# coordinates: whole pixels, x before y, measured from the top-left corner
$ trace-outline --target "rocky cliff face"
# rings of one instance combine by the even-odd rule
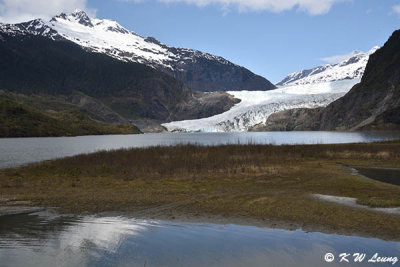
[[[250,131],[300,131],[316,129],[319,127],[319,123],[314,121],[314,116],[323,109],[321,108],[310,109],[306,108],[300,108],[298,109],[292,109],[279,112],[275,113],[268,117],[266,123],[260,124],[255,126],[250,129]]]
[[[371,55],[366,68],[365,73],[360,83],[356,85],[343,97],[327,106],[322,112],[318,113],[316,118],[320,123],[320,129],[327,130],[342,130],[346,129],[355,130],[367,128],[373,125],[376,127],[385,128],[385,125],[392,127],[391,124],[398,124],[400,101],[400,30],[394,32],[384,46]]]
[[[210,117],[214,115],[223,113],[231,109],[233,105],[238,103],[241,101],[235,98],[231,95],[225,92],[199,92],[193,91],[193,98],[189,101],[178,105],[173,119],[177,120],[198,119]]]

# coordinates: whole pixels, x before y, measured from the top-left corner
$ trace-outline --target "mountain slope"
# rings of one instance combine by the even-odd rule
[[[333,81],[348,79],[360,79],[363,75],[370,55],[374,53],[379,47],[375,47],[368,52],[364,53],[359,51],[354,51],[351,57],[337,64],[328,64],[316,67],[312,69],[304,70],[290,74],[277,84],[279,86],[297,85],[306,84],[310,84]]]
[[[86,52],[76,45],[67,41],[53,41],[45,37],[28,35],[16,36],[1,35],[3,40],[0,44],[0,84],[1,88],[11,91],[29,94],[36,94],[40,93],[69,95],[74,91],[79,91],[92,97],[101,98],[115,97],[113,105],[117,105],[122,101],[132,106],[132,113],[140,116],[167,120],[171,115],[178,104],[190,99],[191,93],[189,89],[181,83],[170,76],[141,64],[124,62],[114,59],[102,54]]]
[[[78,110],[73,110],[56,113],[49,113],[37,110],[31,107],[25,106],[10,100],[0,98],[0,137],[15,137],[48,136],[65,136],[110,134],[132,134],[141,132],[135,126],[127,124],[121,125],[109,125],[94,121]]]
[[[204,116],[210,116],[223,112],[233,106],[236,101],[226,93],[220,94],[212,98],[215,102],[202,100],[204,93],[198,92],[201,96],[196,95],[184,84],[167,74],[142,64],[118,60],[103,54],[87,52],[74,43],[64,39],[55,41],[40,35],[22,34],[16,34],[0,32],[0,88],[10,93],[18,93],[31,96],[23,99],[32,99],[36,96],[42,94],[53,96],[66,105],[73,104],[89,114],[92,118],[110,123],[119,123],[134,119],[144,118],[165,121],[176,119],[192,119]]]
[[[382,48],[378,49],[375,53],[371,55],[360,83],[356,84],[347,94],[328,105],[326,108],[314,109],[303,109],[291,110],[277,113],[269,117],[266,123],[258,129],[266,131],[277,130],[388,130],[400,130],[400,30],[396,30]]]
[[[123,61],[142,63],[167,73],[176,78],[195,90],[206,91],[249,90],[267,90],[275,88],[268,80],[228,61],[220,57],[190,49],[170,47],[163,44],[151,37],[144,38],[124,28],[116,22],[111,20],[91,18],[83,11],[76,11],[70,14],[61,14],[54,17],[48,22],[38,19],[33,21],[12,25],[0,25],[0,29],[11,34],[31,34],[44,36],[54,40],[59,40],[64,38],[77,44],[88,51],[101,53]]]
[[[365,73],[360,83],[356,85],[343,97],[334,102],[328,106],[320,113],[318,113],[318,120],[320,123],[320,129],[335,130],[350,129],[354,130],[359,129],[371,129],[394,128],[399,127],[400,108],[400,30],[396,30],[382,48],[376,51],[370,58],[366,67]]]

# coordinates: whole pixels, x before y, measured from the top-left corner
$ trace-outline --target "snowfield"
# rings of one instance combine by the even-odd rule
[[[76,10],[69,14],[62,13],[54,17],[49,21],[38,19],[27,22],[16,24],[0,24],[0,31],[13,35],[31,34],[44,36],[55,40],[66,39],[77,44],[86,50],[93,52],[102,53],[122,61],[136,62],[156,68],[175,70],[180,70],[181,66],[188,62],[195,62],[199,59],[213,60],[222,64],[236,66],[223,58],[199,51],[190,49],[170,47],[161,43],[153,37],[143,37],[131,31],[126,29],[117,22],[112,20],[104,19],[90,18],[84,11]]]
[[[171,68],[171,66],[164,64],[165,61],[172,60],[176,60],[176,56],[158,44],[152,43],[147,41],[142,37],[132,32],[127,30],[115,21],[104,19],[89,18],[84,12],[78,10],[73,13],[68,15],[55,17],[46,25],[55,30],[65,38],[95,52],[107,54],[120,60],[125,60],[143,63],[150,62],[159,64],[163,64]]]
[[[285,86],[294,85],[300,85],[316,83],[337,81],[341,80],[350,79],[361,79],[364,73],[369,57],[380,48],[376,46],[366,53],[358,51],[354,51],[352,55],[348,58],[337,64],[327,64],[308,70],[304,70],[290,74],[281,81],[277,85]]]
[[[261,123],[265,123],[270,115],[285,110],[297,108],[314,108],[326,106],[344,95],[356,84],[360,82],[360,79],[346,80],[313,84],[289,86],[281,87],[277,89],[268,91],[229,91],[228,93],[242,101],[228,111],[211,117],[193,120],[178,121],[162,124],[169,132],[243,132],[256,125]]]

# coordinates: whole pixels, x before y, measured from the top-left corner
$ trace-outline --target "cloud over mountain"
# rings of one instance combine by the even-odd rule
[[[353,51],[351,52],[346,54],[334,55],[329,57],[321,58],[321,60],[327,63],[331,64],[335,64],[345,60],[355,55],[362,53],[363,52],[357,51]]]
[[[398,5],[396,5],[392,7],[392,11],[397,14],[400,15],[400,4]]]
[[[301,11],[308,13],[311,15],[320,15],[328,12],[334,4],[341,2],[345,2],[349,0],[278,0],[280,1],[274,0],[158,0],[161,2],[167,3],[182,2],[190,4],[194,4],[198,6],[205,6],[213,4],[217,4],[222,6],[225,8],[233,7],[237,7],[241,11],[269,11],[278,13],[287,10],[295,9]]]
[[[87,0],[50,0],[52,1],[44,0],[0,0],[0,22],[12,23],[26,21],[40,17],[41,18],[47,19],[53,16],[62,12],[69,12],[76,9],[86,10],[93,15],[94,10],[88,10],[87,5]]]

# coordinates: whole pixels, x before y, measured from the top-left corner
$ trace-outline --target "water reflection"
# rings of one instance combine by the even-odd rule
[[[364,167],[355,167],[354,169],[360,174],[368,178],[387,183],[400,186],[400,169],[392,168],[386,168]]]
[[[70,137],[28,138],[0,138],[0,168],[16,166],[33,162],[58,158],[75,155],[83,153],[89,153],[101,150],[105,150],[134,147],[144,147],[160,145],[162,146],[184,144],[216,145],[227,144],[246,144],[250,143],[259,144],[273,144],[277,145],[288,144],[320,144],[343,143],[384,141],[387,140],[400,139],[400,132],[264,132],[262,133],[198,133],[176,134],[160,134],[126,135],[90,136]]]
[[[344,252],[350,253],[363,252],[371,256],[375,253],[388,256],[400,256],[400,243],[365,238],[304,232],[299,230],[291,231],[235,225],[221,225],[138,220],[124,217],[60,216],[44,213],[40,213],[33,215],[4,216],[0,218],[0,266],[194,266],[323,266],[325,253],[330,252],[336,254]],[[326,266],[342,266],[334,262]]]

